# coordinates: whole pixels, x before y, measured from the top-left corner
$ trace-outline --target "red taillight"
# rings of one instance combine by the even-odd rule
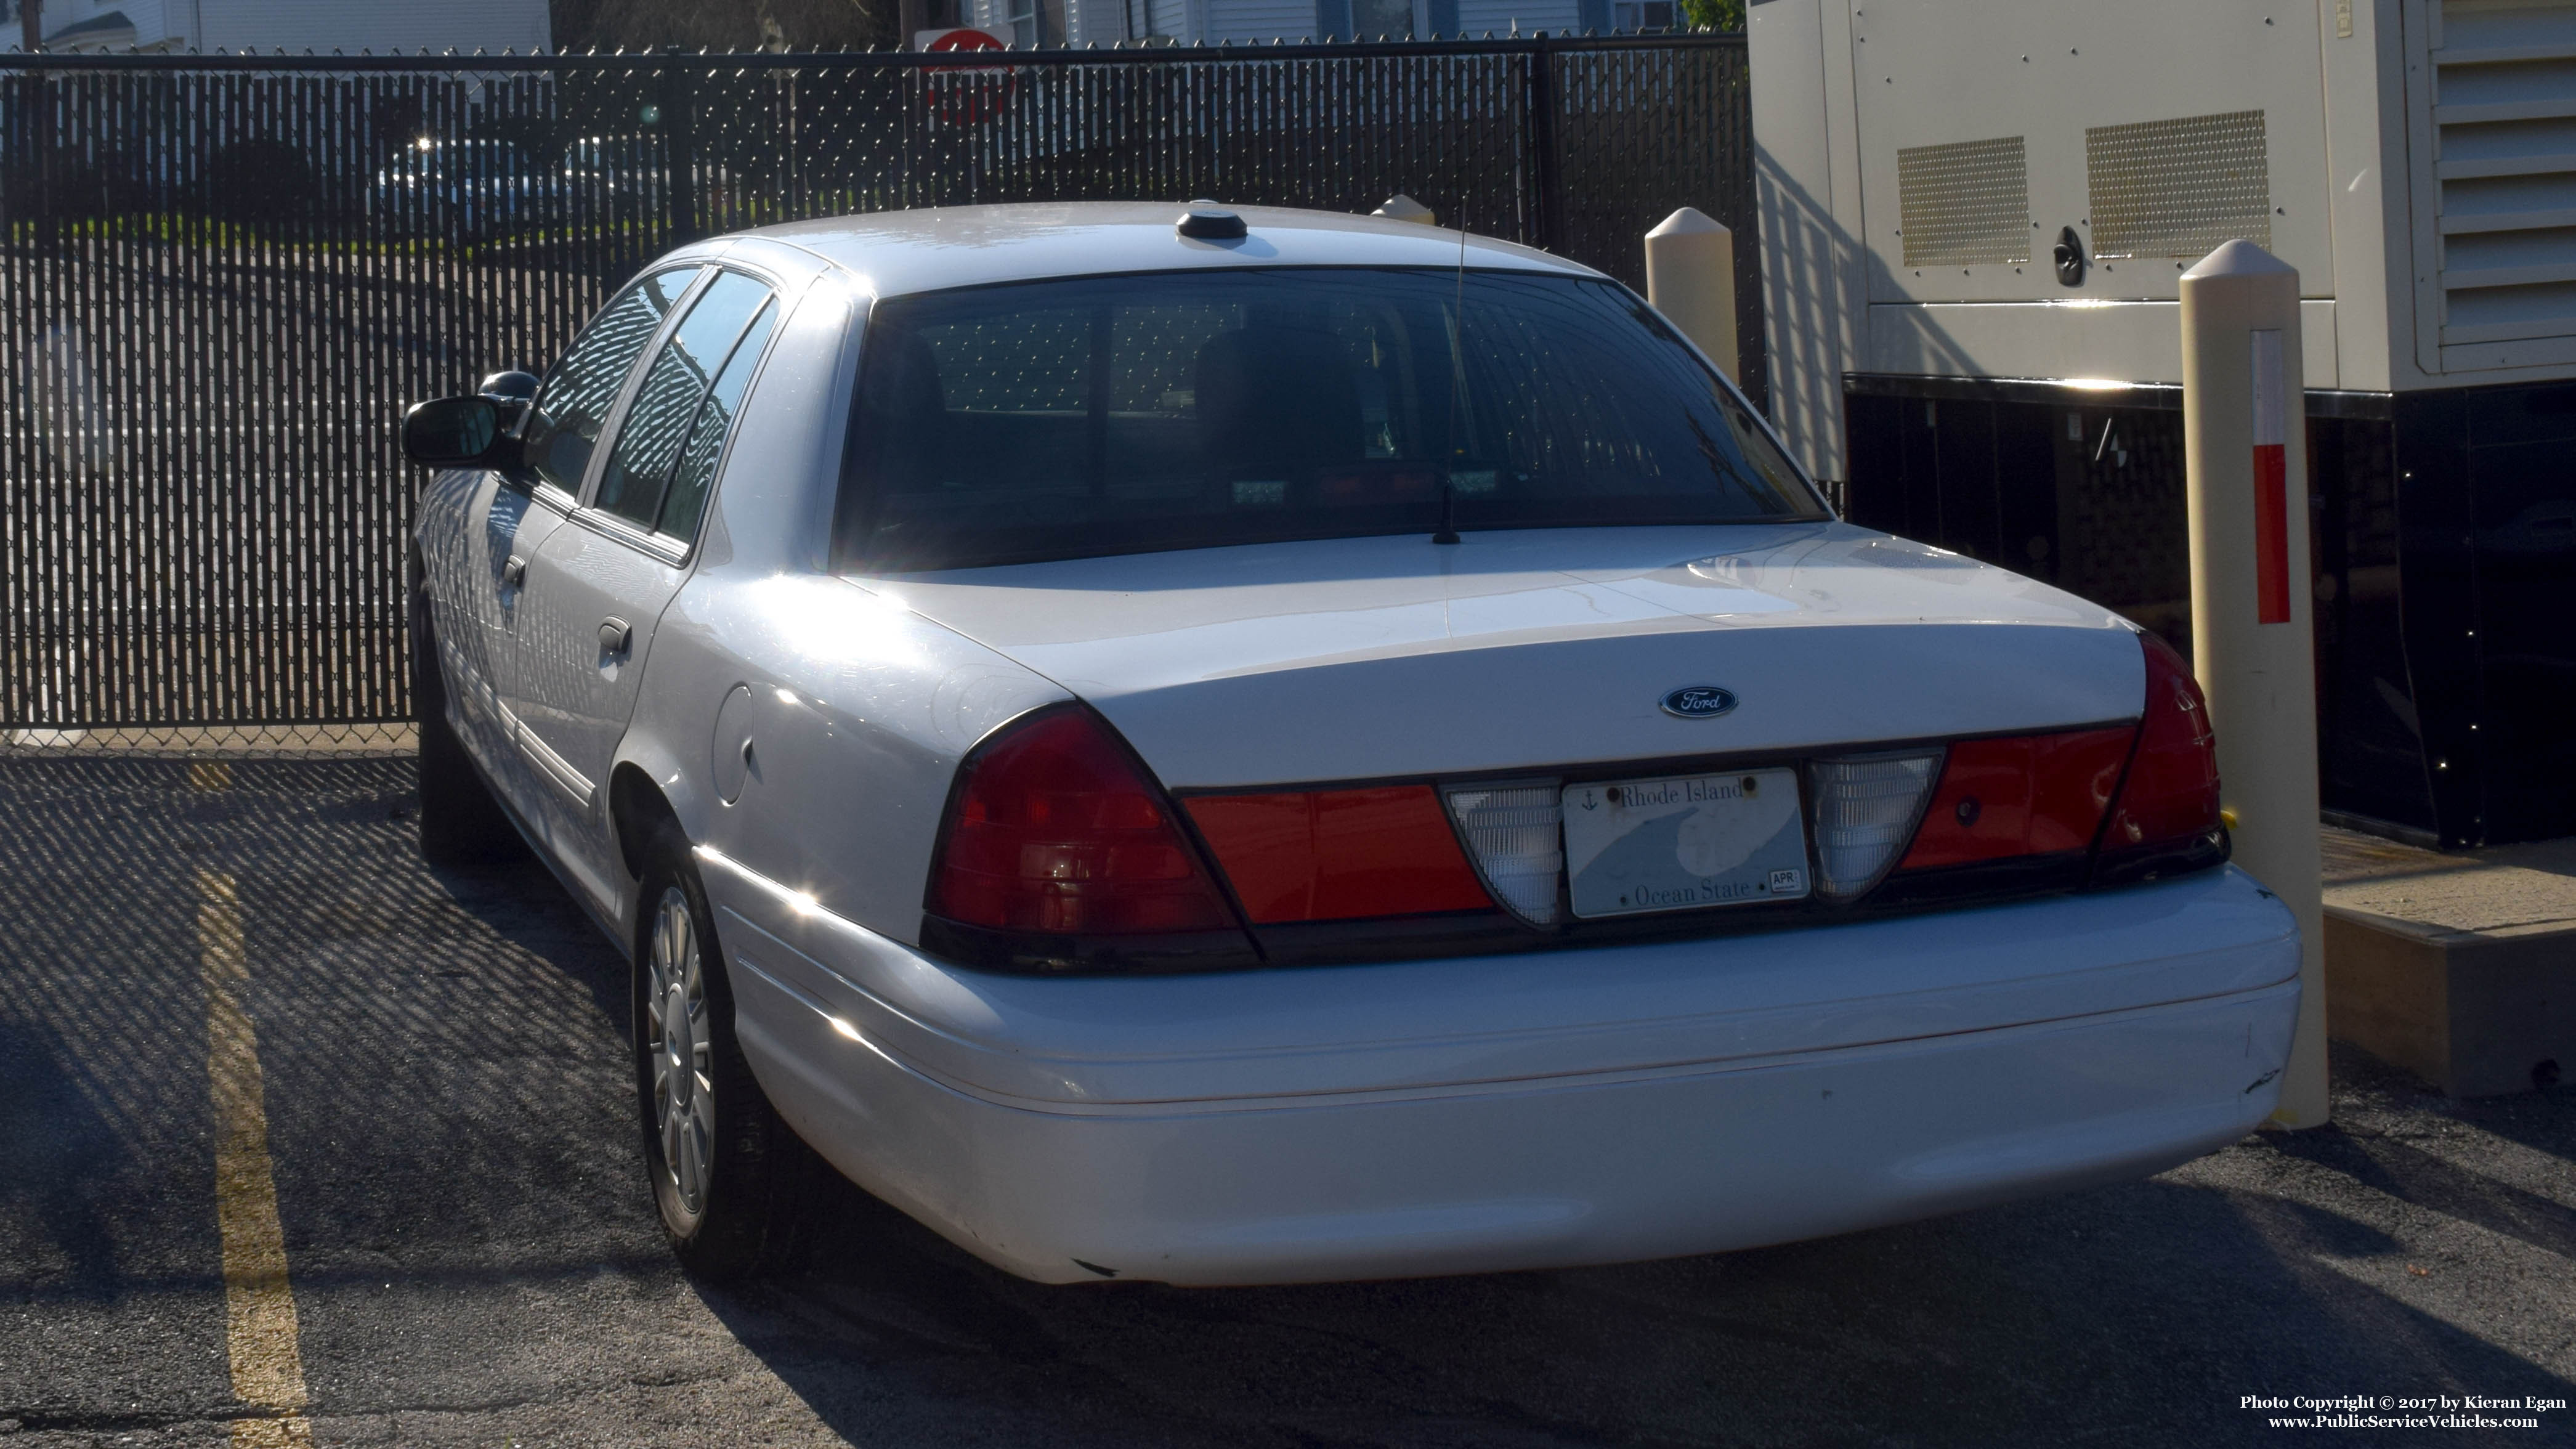
[[[2022,856],[2090,850],[2116,788],[2137,731],[2125,727],[2012,738],[1964,741],[1950,747],[1939,784],[1900,870],[1953,866]]]
[[[2186,663],[2157,636],[2141,632],[2147,685],[2140,723],[2134,727],[1962,742],[1950,746],[1944,772],[1899,872],[2094,851],[2089,877],[2096,887],[2215,863],[2225,858],[2214,747],[2205,703]]]
[[[1161,791],[1085,709],[1064,707],[1013,725],[969,759],[951,805],[930,889],[929,910],[938,917],[993,929],[1066,935],[1124,935],[1235,929],[1233,915],[1169,813]]]
[[[1258,924],[1345,919],[1494,908],[1463,852],[1431,787],[1407,786],[1190,798],[1185,805],[1251,920]]]
[[[2148,686],[2136,748],[2101,846],[2103,856],[2160,852],[2214,838],[2220,829],[2220,791],[2214,743],[2206,703],[2188,664],[2156,634],[2141,632]]]

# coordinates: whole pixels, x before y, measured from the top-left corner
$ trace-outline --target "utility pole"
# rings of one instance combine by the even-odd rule
[[[42,49],[42,0],[19,0],[21,28],[21,48],[28,53],[35,53]]]

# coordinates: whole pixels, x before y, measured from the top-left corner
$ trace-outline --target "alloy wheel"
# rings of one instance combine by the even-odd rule
[[[662,1170],[669,1174],[681,1205],[692,1215],[705,1211],[715,1129],[710,1036],[700,944],[686,895],[676,886],[667,887],[655,911],[649,949],[645,1015],[657,1138],[661,1146]]]

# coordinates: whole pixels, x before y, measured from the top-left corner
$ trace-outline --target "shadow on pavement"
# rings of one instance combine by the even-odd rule
[[[115,1180],[129,1148],[92,1104],[54,1029],[41,1020],[0,1021],[0,1140],[9,1144],[13,1168],[0,1176],[0,1219],[37,1227],[37,1240],[15,1242],[1,1258],[26,1270],[51,1260],[53,1292],[68,1297],[108,1303],[119,1294],[122,1269],[106,1211],[93,1195],[96,1185]]]
[[[442,1414],[474,1443],[542,1408],[565,1428],[524,1442],[629,1443],[694,1430],[706,1442],[1043,1445],[2194,1444],[2275,1438],[2243,1395],[2576,1395],[2566,1324],[2576,1320],[2576,1090],[2493,1103],[2447,1103],[2361,1062],[2341,1066],[2337,1128],[2252,1139],[2151,1181],[1810,1243],[1657,1264],[1407,1282],[1214,1291],[1126,1283],[1043,1288],[1000,1274],[841,1181],[825,1190],[816,1240],[796,1268],[736,1289],[692,1286],[671,1265],[636,1164],[624,1059],[625,963],[540,868],[434,873],[418,864],[404,762],[236,764],[228,792],[191,793],[180,762],[87,761],[0,766],[0,1126],[18,1162],[0,1177],[0,1417],[36,1409],[63,1425],[221,1409],[221,1295],[207,1198],[204,1009],[195,948],[195,871],[238,878],[276,1171],[317,1423],[376,1426],[393,1443]]]
[[[2380,1133],[2355,1134],[2338,1124],[2303,1133],[2279,1145],[2285,1154],[2332,1169],[2362,1185],[2404,1201],[2530,1244],[2576,1263],[2576,1209],[2463,1168],[2449,1160]]]
[[[1141,1284],[1040,1288],[988,1269],[884,1208],[853,1210],[801,1272],[740,1292],[701,1295],[829,1424],[862,1443],[889,1366],[960,1393],[1002,1386],[1063,1404],[1066,1427],[1151,1428],[1150,1442],[1386,1445],[2202,1443],[2267,1439],[2275,1433],[2239,1397],[2366,1392],[2570,1396],[2570,1382],[2509,1349],[2319,1264],[2402,1252],[2390,1233],[2328,1208],[2167,1179],[1914,1225],[1730,1255],[1596,1269],[1424,1281],[1263,1289],[1181,1290]],[[2267,1140],[2230,1149],[2256,1171],[2280,1148]]]

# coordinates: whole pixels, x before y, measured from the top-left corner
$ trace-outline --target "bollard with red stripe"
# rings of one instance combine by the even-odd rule
[[[2318,784],[2299,277],[2296,270],[2247,241],[2228,241],[2185,274],[2180,285],[2194,671],[2206,696],[2219,762],[2222,814],[2232,832],[2233,860],[2289,906],[2301,929],[2302,1012],[2275,1122],[2296,1128],[2328,1120]]]
[[[2254,506],[2253,531],[2258,621],[2263,624],[2292,623],[2287,470],[2287,381],[2284,375],[2282,331],[2275,329],[2250,330],[2250,348]]]

